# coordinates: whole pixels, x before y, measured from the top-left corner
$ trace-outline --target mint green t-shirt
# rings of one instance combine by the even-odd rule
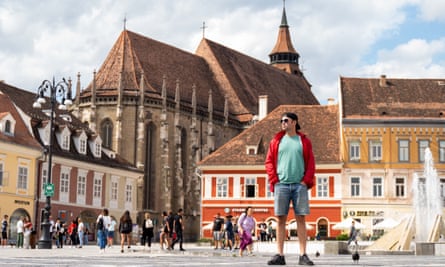
[[[302,143],[299,135],[293,136],[292,137],[285,135],[280,141],[278,153],[278,160],[277,173],[279,178],[279,182],[286,184],[296,183],[300,183],[304,175],[304,163],[302,147]]]

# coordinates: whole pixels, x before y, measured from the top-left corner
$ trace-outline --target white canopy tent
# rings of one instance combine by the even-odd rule
[[[353,218],[349,217],[341,222],[334,225],[333,228],[333,229],[340,230],[350,229],[352,225]],[[355,224],[355,228],[358,229],[363,229],[367,227],[363,224],[359,222],[354,220]]]
[[[294,230],[297,229],[297,225],[296,221],[294,221],[292,222],[286,226],[286,229],[290,230]],[[315,228],[311,225],[306,223],[306,228],[307,230],[311,230]]]
[[[395,227],[401,223],[399,222],[398,222],[391,218],[387,218],[382,221],[378,223],[373,226],[373,229],[378,230],[386,230],[391,229]]]

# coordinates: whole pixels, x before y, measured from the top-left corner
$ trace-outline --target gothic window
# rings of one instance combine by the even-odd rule
[[[102,122],[101,127],[101,137],[103,144],[104,147],[112,149],[112,141],[113,125],[110,119],[106,119]]]

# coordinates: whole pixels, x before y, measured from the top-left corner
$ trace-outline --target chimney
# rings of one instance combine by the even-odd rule
[[[379,83],[380,87],[385,87],[389,86],[387,84],[386,75],[382,74],[380,77]]]
[[[328,106],[336,104],[335,103],[335,98],[330,97],[330,98],[327,99],[327,104]]]
[[[261,120],[267,115],[268,111],[268,96],[266,95],[261,95],[263,96],[259,96],[259,114],[258,119]]]

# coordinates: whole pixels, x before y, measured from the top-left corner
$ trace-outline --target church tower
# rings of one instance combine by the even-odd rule
[[[297,75],[302,77],[302,73],[299,67],[299,62],[298,64],[299,57],[298,53],[293,46],[289,30],[285,8],[283,5],[283,9],[281,23],[279,30],[277,41],[272,51],[269,55],[270,59],[270,64],[289,73]]]

